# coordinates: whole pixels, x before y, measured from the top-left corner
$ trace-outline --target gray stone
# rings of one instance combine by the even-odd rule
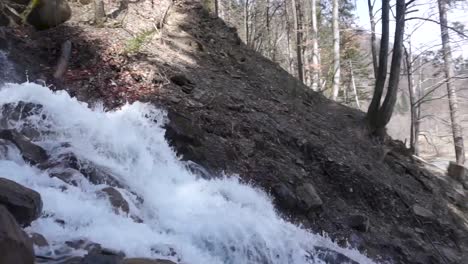
[[[39,247],[44,247],[49,245],[49,244],[45,237],[42,235],[38,233],[32,233],[30,237],[33,242],[33,244]]]
[[[285,184],[281,183],[276,185],[272,187],[272,193],[276,199],[277,202],[279,206],[284,207],[282,208],[293,209],[296,205],[296,196]]]
[[[425,208],[418,205],[413,205],[412,209],[414,214],[417,216],[428,219],[433,219],[435,216],[432,211],[429,210]]]
[[[106,187],[101,190],[103,192],[108,196],[110,202],[114,209],[117,214],[120,210],[127,214],[129,213],[129,205],[127,201],[124,198],[119,191],[114,188],[110,187]]]
[[[25,187],[13,181],[4,178],[0,178],[0,204],[5,206],[11,213],[15,218],[18,223],[23,226],[28,226],[31,222],[39,217],[43,206],[40,194],[35,191]]]
[[[32,240],[28,236],[18,225],[14,217],[10,213],[4,205],[0,205],[0,264],[33,264],[35,257]]]
[[[123,264],[176,264],[176,263],[169,260],[156,259],[140,258],[128,258],[123,261]]]
[[[296,188],[297,206],[300,209],[304,211],[309,211],[307,210],[319,208],[323,205],[323,202],[312,184],[308,183],[306,183]]]
[[[30,139],[17,132],[13,130],[0,130],[0,139],[7,140],[15,144],[20,151],[24,159],[30,163],[34,165],[47,161],[48,156],[45,150],[41,147],[32,143]]]
[[[348,225],[352,228],[362,232],[367,232],[369,228],[370,224],[369,219],[367,216],[361,215],[351,215],[348,219]]]

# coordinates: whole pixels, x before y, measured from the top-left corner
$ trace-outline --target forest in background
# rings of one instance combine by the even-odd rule
[[[211,11],[237,30],[244,43],[250,48],[261,53],[298,78],[311,88],[340,103],[367,111],[372,98],[376,80],[381,37],[382,1],[364,0],[359,4],[368,3],[370,29],[363,28],[359,23],[356,13],[356,0],[206,0],[205,4]],[[446,27],[449,45],[456,49],[468,43],[467,35],[464,24],[450,19],[451,10],[467,8],[467,1],[406,1],[405,27],[398,89],[395,110],[391,120],[387,127],[390,135],[403,141],[417,154],[429,159],[439,158],[450,159],[454,157],[453,144],[454,139],[450,111],[447,84],[457,93],[458,113],[457,119],[464,130],[468,130],[468,94],[467,90],[468,60],[458,52],[451,55],[449,68],[453,70],[450,78],[445,75],[445,53],[441,37],[439,43],[415,44],[413,35],[424,23],[432,23],[440,26],[439,2],[446,5],[448,18]],[[390,29],[396,28],[396,1],[390,1]],[[392,57],[392,47],[388,52],[388,57]],[[391,68],[390,59],[386,67]],[[390,36],[394,38],[394,32],[390,32]],[[395,40],[390,39],[391,46]],[[422,16],[421,8],[425,11]]]

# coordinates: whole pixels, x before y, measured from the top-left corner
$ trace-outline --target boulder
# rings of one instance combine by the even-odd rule
[[[276,199],[275,200],[280,207],[287,209],[293,209],[296,205],[296,197],[294,193],[283,183],[282,183],[275,185],[272,189],[272,193]]]
[[[13,143],[20,150],[22,155],[25,160],[34,165],[47,161],[48,156],[45,150],[41,147],[32,143],[30,139],[24,136],[16,131],[12,130],[0,130],[0,139],[7,140]]]
[[[359,231],[363,232],[367,232],[370,226],[369,219],[367,216],[356,214],[358,215],[352,215],[349,217],[347,222],[349,227],[350,227]]]
[[[10,213],[4,205],[0,205],[0,264],[33,264],[35,257],[33,246],[33,244],[31,240],[24,231],[20,228],[15,219]]]
[[[28,102],[20,101],[16,103],[12,103],[4,104],[1,109],[2,115],[0,118],[0,127],[7,128],[11,122],[20,121],[30,116],[38,114],[43,110],[43,106],[39,104],[32,103]]]
[[[39,247],[44,247],[49,245],[49,244],[45,237],[42,235],[38,233],[33,233],[30,235],[31,241],[32,239],[33,244]]]
[[[139,258],[128,258],[123,261],[123,264],[176,264],[176,263],[169,260],[157,259]]]
[[[306,183],[301,185],[296,188],[297,206],[300,209],[306,212],[312,209],[320,208],[323,204],[323,202],[312,184],[308,183]]]
[[[58,168],[56,169],[52,169],[49,173],[50,177],[54,177],[59,179],[66,183],[74,186],[78,186],[78,182],[81,176],[84,180],[84,177],[80,172],[76,170],[71,168],[67,168],[63,169],[62,168]]]
[[[15,218],[18,223],[23,226],[28,226],[31,222],[39,217],[43,206],[40,194],[35,191],[25,187],[13,181],[4,178],[0,178],[0,204],[5,206],[11,213]]]
[[[66,0],[41,0],[38,6],[32,10],[27,19],[27,22],[39,30],[49,29],[50,28],[55,27],[65,22],[70,19],[71,15],[71,9]]]
[[[436,217],[435,216],[432,211],[429,210],[421,206],[417,205],[413,205],[412,209],[414,214],[417,216],[428,219],[432,219]]]
[[[109,199],[110,202],[113,207],[115,212],[118,213],[120,210],[127,214],[129,213],[129,205],[127,201],[125,200],[120,192],[114,188],[110,187],[107,187],[100,190],[105,193]]]
[[[122,264],[125,256],[123,253],[117,252],[110,250],[105,249],[101,249],[99,250],[94,250],[90,251],[87,255],[85,255],[81,262],[81,264]]]

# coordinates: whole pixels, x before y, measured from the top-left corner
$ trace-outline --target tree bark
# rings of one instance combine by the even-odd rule
[[[418,105],[414,103],[418,101],[416,89],[414,81],[413,68],[413,59],[411,49],[411,44],[410,42],[409,50],[405,48],[405,61],[408,85],[410,104],[411,123],[410,126],[410,148],[414,155],[416,151],[418,140],[418,136],[416,133],[416,126],[418,122],[418,115],[417,117],[418,109]]]
[[[355,97],[355,99],[356,105],[358,109],[361,109],[360,104],[360,103],[355,82],[353,71],[353,66],[351,61],[349,62],[350,66],[351,82],[351,83]]]
[[[246,46],[250,47],[248,46],[250,45],[249,38],[249,0],[243,0],[245,1],[244,6],[244,20],[245,34],[245,38]]]
[[[214,0],[215,16],[218,17],[219,15],[219,4],[218,0]]]
[[[96,26],[101,27],[102,27],[106,19],[104,4],[103,0],[94,0],[94,9],[95,17],[94,21]]]
[[[312,30],[312,84],[312,89],[317,92],[320,88],[320,62],[319,58],[320,58],[319,52],[318,37],[317,15],[316,4],[316,0],[311,0],[311,12],[312,26],[311,24]]]
[[[339,21],[339,10],[338,0],[333,0],[333,15],[332,19],[333,35],[333,49],[334,61],[333,73],[332,96],[332,100],[337,100],[339,92],[340,84],[340,44]]]
[[[444,62],[444,69],[448,94],[448,98],[449,104],[451,121],[454,144],[455,150],[456,160],[457,164],[462,165],[465,163],[465,155],[463,133],[460,116],[458,109],[458,103],[457,94],[455,88],[451,82],[454,75],[454,70],[453,66],[451,49],[450,44],[450,38],[448,30],[447,11],[447,4],[446,0],[438,0],[439,14],[440,23],[441,31],[442,49]]]
[[[378,71],[376,77],[376,81],[373,96],[367,112],[367,118],[370,125],[373,126],[377,123],[378,114],[385,84],[387,75],[388,54],[389,44],[389,11],[390,9],[389,0],[382,0],[382,16],[381,20],[382,26],[382,34],[380,44],[379,61]]]
[[[303,72],[302,53],[302,31],[300,17],[299,13],[300,11],[300,6],[298,1],[296,0],[292,0],[292,7],[294,20],[296,35],[296,51],[297,67],[298,79],[302,82],[304,82]]]
[[[373,0],[368,0],[368,5],[370,22],[371,30],[371,46],[372,58],[374,74],[374,78],[377,78],[378,70],[378,43],[376,37],[376,23],[373,8],[374,8],[375,0],[373,4],[371,1]]]

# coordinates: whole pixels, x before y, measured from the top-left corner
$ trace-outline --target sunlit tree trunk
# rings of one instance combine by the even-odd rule
[[[451,83],[454,76],[454,69],[452,59],[452,54],[450,44],[450,38],[448,30],[447,11],[447,4],[446,0],[438,0],[439,14],[440,24],[441,30],[442,50],[444,62],[444,69],[448,94],[448,98],[449,104],[452,129],[457,164],[462,165],[465,163],[465,155],[463,134],[463,130],[461,124],[460,114],[458,108],[458,103],[457,94],[454,85]]]
[[[332,100],[337,100],[339,92],[340,84],[340,44],[339,21],[339,10],[338,0],[333,0],[333,15],[332,19],[333,33],[333,57],[334,55],[333,64],[334,64],[333,69],[333,73],[332,94]]]
[[[299,0],[292,0],[292,8],[293,12],[294,22],[296,37],[296,47],[297,71],[297,75],[300,81],[304,82],[303,72],[302,51],[302,31],[300,17],[300,5],[298,1]]]

